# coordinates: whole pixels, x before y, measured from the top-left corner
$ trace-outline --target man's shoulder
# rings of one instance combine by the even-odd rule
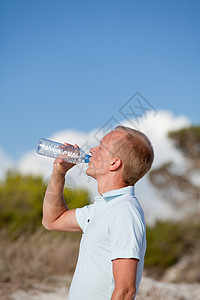
[[[132,219],[137,220],[142,223],[145,223],[144,213],[142,207],[141,207],[139,202],[135,196],[128,197],[126,196],[122,196],[121,199],[119,199],[113,203],[112,210],[110,214],[110,220],[115,219],[115,218],[119,220]]]
[[[113,210],[123,210],[127,211],[132,210],[138,209],[137,210],[142,212],[143,210],[136,196],[135,195],[125,194],[127,195],[123,195],[120,197],[116,198],[115,202],[113,206],[114,206]]]

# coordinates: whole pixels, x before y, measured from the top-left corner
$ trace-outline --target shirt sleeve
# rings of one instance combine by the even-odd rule
[[[80,227],[83,231],[84,233],[85,229],[85,226],[90,214],[91,206],[93,205],[87,205],[81,208],[77,208],[75,212],[76,218],[78,223]]]
[[[132,207],[128,204],[123,204],[117,207],[116,207],[111,216],[109,224],[109,229],[111,244],[111,260],[119,258],[135,258],[139,260],[143,258],[144,252],[144,246],[146,242],[146,235],[145,224],[142,216]]]

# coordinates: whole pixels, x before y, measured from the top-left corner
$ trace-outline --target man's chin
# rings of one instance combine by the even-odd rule
[[[89,176],[91,176],[91,171],[90,173],[89,166],[86,170],[86,174]]]
[[[91,177],[95,179],[94,175],[96,175],[92,173],[95,173],[91,171],[89,166],[86,171],[86,174]]]

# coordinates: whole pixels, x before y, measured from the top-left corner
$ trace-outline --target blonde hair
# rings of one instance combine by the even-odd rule
[[[123,181],[128,185],[133,185],[149,171],[153,162],[154,157],[154,153],[153,148],[149,140],[146,135],[141,132],[128,127],[122,126],[118,126],[113,130],[122,131],[126,133],[124,137],[116,142],[113,146],[114,148],[115,155],[119,156],[122,161],[123,165]]]

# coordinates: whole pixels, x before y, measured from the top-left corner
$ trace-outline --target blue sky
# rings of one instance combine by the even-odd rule
[[[39,138],[49,136],[54,132],[66,129],[73,129],[85,132],[102,126],[110,117],[114,116],[118,119],[122,118],[119,113],[120,108],[132,95],[138,91],[149,101],[156,110],[162,109],[171,111],[176,115],[185,115],[195,124],[200,124],[200,54],[200,1],[170,0],[166,1],[144,0],[133,1],[103,0],[99,1],[38,0],[0,0],[0,96],[1,106],[0,129],[0,148],[15,160],[19,159],[27,151],[34,148]]]

